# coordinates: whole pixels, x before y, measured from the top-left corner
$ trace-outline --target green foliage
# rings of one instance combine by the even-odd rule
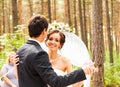
[[[114,64],[110,64],[109,61],[109,57],[107,52],[106,54],[106,61],[104,67],[105,67],[104,70],[105,70],[104,73],[105,83],[106,87],[119,87],[120,83],[120,58],[118,58],[117,55],[116,57],[114,52]]]
[[[120,86],[120,64],[118,64],[118,63],[114,65],[109,65],[111,64],[107,63],[105,65],[105,85],[108,86],[114,87],[112,86],[117,87],[119,84]]]
[[[12,51],[16,51],[25,41],[24,35],[22,33],[16,32],[13,34],[4,34],[2,37],[3,41],[2,42],[3,47],[4,45],[3,51],[7,52]]]
[[[0,55],[0,70],[2,68],[3,64],[5,64],[6,61],[5,60],[3,57],[4,56],[5,58],[5,53],[1,52]]]
[[[23,33],[23,28],[17,28],[17,31],[13,33],[8,33],[4,34],[1,36],[0,37],[0,42],[1,42],[0,46],[1,50],[0,55],[0,70],[2,66],[4,63],[5,65],[6,56],[9,52],[14,51],[16,52],[19,47],[23,44],[24,44],[28,37],[28,36]]]

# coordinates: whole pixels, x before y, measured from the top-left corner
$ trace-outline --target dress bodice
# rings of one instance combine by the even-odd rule
[[[66,74],[67,74],[67,72],[63,72],[63,71],[58,69],[54,69],[54,70],[57,74],[58,75],[62,75],[62,76]],[[66,86],[68,87],[72,87],[72,85],[68,85],[70,86]]]

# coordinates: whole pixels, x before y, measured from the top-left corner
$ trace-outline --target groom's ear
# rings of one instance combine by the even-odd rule
[[[47,36],[47,30],[45,28],[41,33],[41,35],[46,36]]]
[[[45,29],[44,29],[41,34],[45,34]]]

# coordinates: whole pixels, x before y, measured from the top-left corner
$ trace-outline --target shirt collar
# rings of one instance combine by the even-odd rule
[[[30,38],[28,39],[36,42],[40,45],[42,44],[37,40]]]

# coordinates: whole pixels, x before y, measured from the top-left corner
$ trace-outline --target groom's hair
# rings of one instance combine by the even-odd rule
[[[48,27],[48,22],[46,18],[41,16],[38,14],[33,16],[32,16],[30,20],[29,19],[28,29],[30,38],[31,37],[37,37],[41,34],[44,29],[47,31]]]

